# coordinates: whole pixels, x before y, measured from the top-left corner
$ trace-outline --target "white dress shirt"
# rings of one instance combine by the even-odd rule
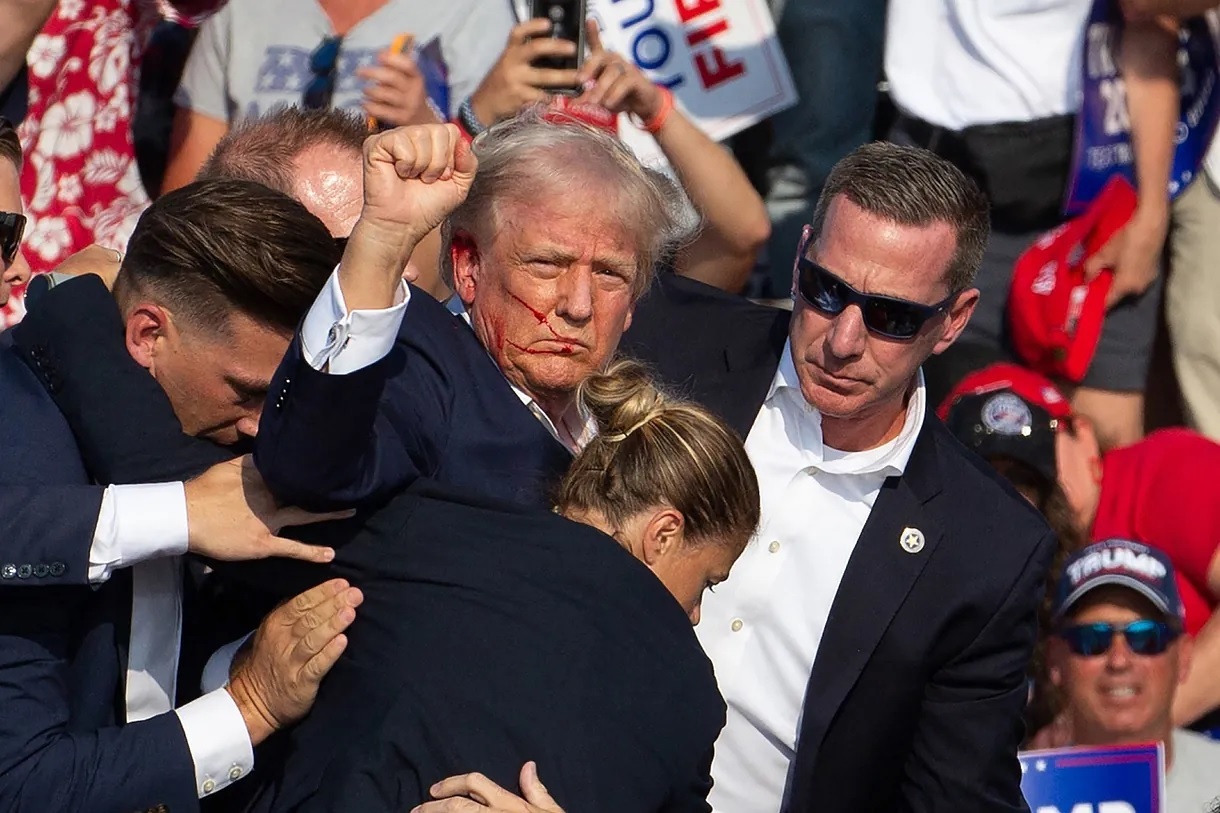
[[[719,686],[728,706],[727,723],[717,742],[712,772],[715,783],[708,799],[717,813],[772,813],[781,809],[797,738],[807,684],[835,595],[859,536],[885,479],[903,473],[925,416],[926,399],[921,373],[909,402],[905,423],[897,438],[875,449],[847,453],[823,445],[820,414],[802,398],[790,347],[786,346],[774,380],[744,445],[759,479],[762,515],[759,530],[734,566],[729,579],[704,597],[697,635],[714,665]]]
[[[301,335],[303,355],[314,369],[334,374],[347,374],[371,365],[387,355],[391,350],[403,321],[411,293],[408,285],[404,281],[396,295],[396,303],[388,309],[360,310],[348,311],[335,270],[316,299],[302,324]],[[556,439],[571,451],[579,451],[595,433],[595,424],[591,416],[581,413],[575,405],[570,412],[562,417],[563,433],[529,394],[509,382],[514,392],[522,402]],[[448,306],[451,311],[470,325],[470,319],[459,299],[453,296]]]
[[[181,641],[181,555],[188,549],[188,529],[185,492],[182,483],[111,486],[105,490],[89,554],[88,579],[94,585],[106,581],[117,568],[132,567],[132,609],[126,681],[126,722],[135,722],[174,710],[183,729],[195,768],[197,793],[202,798],[246,775],[253,767],[253,753],[248,731],[233,699],[224,689],[204,696],[175,710],[173,706]]]
[[[1084,28],[1093,0],[903,0],[889,4],[884,66],[892,98],[901,112],[956,131],[972,125],[1033,120],[1077,111],[1080,102]]]

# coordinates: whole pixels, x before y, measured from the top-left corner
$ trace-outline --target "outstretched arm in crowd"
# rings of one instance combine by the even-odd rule
[[[595,21],[587,22],[591,52],[580,73],[580,81],[595,83],[579,100],[600,105],[616,113],[632,113],[650,131],[677,174],[686,193],[703,219],[702,233],[679,253],[674,264],[677,272],[731,292],[738,292],[745,286],[759,250],[769,237],[770,225],[765,205],[731,152],[712,141],[675,106],[670,92],[648,79],[633,63],[602,47]]]
[[[0,0],[0,20],[4,21],[0,28],[0,91],[8,86],[26,64],[27,54],[35,38],[57,5],[56,0]]]
[[[1177,53],[1178,36],[1176,24],[1164,20],[1150,19],[1126,23],[1121,41],[1119,59],[1125,85],[1138,193],[1138,206],[1130,222],[1087,265],[1089,272],[1095,274],[1106,268],[1114,268],[1114,280],[1107,300],[1111,306],[1129,297],[1142,295],[1156,279],[1169,221],[1169,199],[1168,186],[1173,158],[1179,103]]]

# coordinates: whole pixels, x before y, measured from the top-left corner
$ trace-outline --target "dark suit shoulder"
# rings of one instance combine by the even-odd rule
[[[780,346],[786,336],[791,315],[789,311],[757,304],[704,283],[669,272],[663,272],[658,275],[650,289],[637,303],[631,327],[624,336],[621,347],[626,353],[644,358],[654,358],[655,348],[677,341],[694,344],[703,336],[734,336],[749,340],[765,337],[778,337]]]

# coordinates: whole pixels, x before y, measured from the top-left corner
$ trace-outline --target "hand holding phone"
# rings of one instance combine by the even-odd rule
[[[533,19],[545,19],[551,23],[549,38],[555,40],[564,40],[574,43],[576,47],[574,55],[559,57],[542,57],[534,61],[535,67],[559,70],[577,70],[582,66],[586,47],[585,37],[587,8],[585,0],[531,0],[531,15]]]

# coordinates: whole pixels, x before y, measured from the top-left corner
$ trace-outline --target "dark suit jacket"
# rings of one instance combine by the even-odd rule
[[[725,716],[711,669],[678,602],[644,565],[602,532],[546,511],[468,501],[462,493],[422,481],[379,511],[355,537],[342,545],[332,571],[362,588],[365,597],[344,656],[323,684],[313,712],[293,731],[285,770],[277,777],[261,768],[254,778],[268,784],[253,809],[261,811],[406,811],[427,799],[430,785],[446,776],[478,770],[514,790],[522,764],[534,758],[551,793],[567,810],[585,812],[705,811],[711,749]],[[328,537],[322,528],[306,531],[310,539]]]
[[[786,809],[834,813],[1025,811],[1016,753],[1022,734],[1021,713],[1026,700],[1025,678],[1036,631],[1035,614],[1055,541],[1045,523],[1011,488],[953,438],[929,410],[904,475],[887,479],[846,568],[808,683]],[[638,309],[623,350],[650,360],[662,378],[692,394],[747,436],[772,381],[786,340],[788,313],[753,305],[694,282],[667,275]],[[905,527],[922,529],[926,541],[922,553],[908,554],[897,543]]]
[[[302,356],[299,338],[294,341],[275,376],[256,442],[256,463],[272,491],[286,503],[318,508],[367,504],[389,496],[421,476],[447,483],[464,491],[539,507],[547,507],[549,486],[568,468],[572,456],[523,405],[468,325],[423,291],[413,289],[395,347],[388,356],[367,368],[342,376],[315,371]]]
[[[166,803],[175,811],[197,809],[193,763],[179,722],[172,713],[121,728],[126,639],[131,607],[130,580],[124,572],[96,590],[86,587],[88,554],[101,500],[101,488],[90,487],[67,425],[31,371],[16,358],[5,337],[0,348],[0,479],[5,515],[0,571],[0,713],[0,809],[19,811],[78,810],[128,812]],[[9,511],[7,501],[29,495],[30,501]],[[6,577],[8,565],[13,565],[14,577]],[[41,586],[37,591],[14,586]]]

